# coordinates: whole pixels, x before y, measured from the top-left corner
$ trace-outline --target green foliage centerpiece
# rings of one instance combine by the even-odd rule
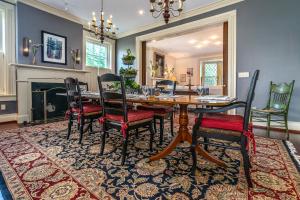
[[[135,80],[135,79],[137,75],[137,70],[134,68],[130,66],[127,68],[121,68],[119,72],[121,76],[125,77],[124,78],[126,89],[137,90],[141,89],[140,88],[140,86]]]
[[[120,69],[119,74],[124,77],[125,85],[125,86],[127,90],[136,91],[140,89],[140,85],[135,81],[137,75],[137,71],[134,67],[130,66],[133,65],[136,58],[132,53],[130,49],[127,49],[127,54],[122,56],[124,57],[122,59],[124,65],[127,65],[127,67],[123,68],[123,67]]]
[[[136,58],[132,53],[130,49],[127,49],[127,55],[123,55],[122,62],[123,60],[123,64],[128,66],[133,65]]]

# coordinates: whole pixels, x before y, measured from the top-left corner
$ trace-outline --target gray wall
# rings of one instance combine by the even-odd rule
[[[24,37],[28,37],[35,43],[41,43],[41,32],[42,30],[67,37],[67,65],[63,65],[44,63],[41,62],[41,48],[37,54],[38,65],[53,67],[70,68],[73,66],[70,54],[71,49],[80,49],[82,54],[82,46],[83,36],[82,25],[76,23],[59,17],[40,10],[19,2],[18,1],[17,6],[18,39],[17,59],[20,64],[31,64],[32,56],[24,57],[22,53],[22,41]]]
[[[5,106],[6,104],[6,110],[4,111],[0,110],[0,115],[9,114],[17,113],[17,105],[16,101],[0,101],[0,105],[4,104]]]
[[[290,110],[289,120],[294,121],[300,121],[300,108],[299,104],[300,100],[300,11],[299,13],[300,4],[299,0],[246,0],[240,3],[187,19],[171,24],[119,39],[117,42],[117,68],[122,67],[121,57],[128,47],[135,53],[135,38],[137,36],[196,20],[211,16],[236,9],[237,11],[237,72],[250,71],[252,76],[254,69],[260,69],[261,72],[256,92],[256,97],[254,102],[254,106],[261,107],[265,105],[267,99],[270,81],[281,82],[289,82],[292,80],[296,80],[294,92],[292,99]],[[237,95],[239,99],[245,99],[250,78],[237,79]]]

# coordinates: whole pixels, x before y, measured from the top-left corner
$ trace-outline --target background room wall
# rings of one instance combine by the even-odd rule
[[[180,74],[186,74],[187,70],[187,68],[193,68],[193,75],[191,78],[191,84],[194,85],[200,85],[200,66],[201,62],[210,61],[222,60],[222,55],[209,55],[205,56],[195,56],[191,57],[183,58],[176,59],[175,70],[176,78],[180,85],[184,85],[188,84],[188,77],[184,83],[180,82]]]
[[[254,101],[254,106],[259,107],[265,106],[267,100],[270,81],[281,82],[289,82],[296,79],[294,94],[291,103],[289,121],[300,121],[300,107],[298,104],[300,97],[300,81],[299,77],[300,63],[300,25],[300,14],[299,10],[300,4],[299,0],[278,1],[270,0],[246,0],[239,3],[196,16],[172,23],[153,29],[119,39],[117,43],[117,66],[119,67],[121,62],[120,57],[126,48],[131,48],[135,54],[135,38],[138,36],[164,29],[189,22],[205,18],[237,9],[237,72],[250,72],[251,76],[256,69],[261,69],[261,72],[256,93],[256,97]],[[242,100],[246,98],[247,89],[251,78],[237,78],[237,97]]]
[[[146,59],[147,67],[146,82],[148,85],[152,85],[153,83],[151,71],[151,63],[155,64],[154,63],[154,53],[157,53],[165,56],[165,67],[172,68],[170,67],[175,67],[176,63],[176,59],[168,54],[168,53],[159,49],[154,48],[150,47],[148,47],[146,51]]]
[[[30,39],[35,43],[41,43],[41,31],[44,30],[49,32],[67,37],[67,65],[61,65],[46,63],[41,63],[41,47],[37,54],[37,65],[40,65],[52,67],[69,68],[73,68],[72,60],[70,53],[71,49],[80,49],[82,55],[83,28],[82,25],[68,20],[48,13],[25,4],[18,2],[17,5],[17,13],[18,41],[17,60],[19,64],[31,64],[32,59],[31,55],[28,57],[24,57],[22,53],[22,41],[24,37],[28,37]],[[81,69],[81,66],[76,66]]]

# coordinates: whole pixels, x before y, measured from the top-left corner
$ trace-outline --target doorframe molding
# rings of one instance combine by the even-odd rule
[[[138,69],[138,73],[137,80],[140,84],[142,80],[142,72],[141,74],[142,66],[142,58],[141,60],[142,52],[142,41],[150,41],[156,39],[167,37],[172,35],[181,34],[199,29],[204,27],[221,23],[228,22],[228,96],[236,97],[236,79],[237,81],[236,72],[236,26],[237,26],[236,22],[237,14],[236,9],[228,12],[202,19],[169,28],[136,37],[136,56]]]

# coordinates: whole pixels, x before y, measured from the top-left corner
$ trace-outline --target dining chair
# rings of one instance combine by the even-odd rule
[[[150,140],[149,144],[150,148],[150,151],[152,151],[153,138],[154,136],[153,123],[154,112],[152,111],[138,110],[128,109],[127,105],[124,80],[123,77],[113,74],[105,74],[98,77],[98,81],[100,94],[100,98],[103,108],[103,116],[98,120],[102,125],[102,143],[100,151],[100,155],[103,155],[107,133],[108,129],[116,129],[120,131],[123,137],[123,142],[122,157],[121,164],[124,165],[125,160],[126,156],[129,137],[131,130],[136,130],[139,128],[147,128],[150,132]],[[111,89],[110,85],[117,83],[121,85],[121,89]]]
[[[295,80],[291,81],[293,82],[287,83],[282,83],[276,84],[271,81],[270,86],[268,102],[266,107],[262,109],[252,109],[251,111],[251,115],[250,120],[254,122],[266,122],[267,124],[267,129],[268,137],[270,137],[270,130],[271,122],[275,122],[277,126],[278,125],[282,127],[284,125],[287,139],[288,141],[289,139],[288,118],[289,108],[290,103],[293,91]]]
[[[166,106],[146,105],[142,105],[138,107],[139,109],[148,110],[152,110],[154,113],[154,128],[156,133],[157,131],[156,123],[158,119],[159,120],[160,130],[160,144],[164,143],[163,142],[164,129],[164,125],[165,119],[169,119],[170,121],[170,129],[172,137],[174,135],[173,131],[174,117],[174,107],[172,106]],[[155,87],[159,89],[161,94],[168,94],[173,95],[175,94],[176,86],[176,82],[169,80],[160,80],[162,81],[157,81]]]
[[[79,129],[80,135],[79,144],[81,144],[83,139],[84,127],[86,120],[90,120],[89,121],[90,132],[93,132],[92,128],[92,124],[94,120],[98,119],[101,115],[102,111],[102,107],[99,105],[95,104],[91,102],[84,101],[84,100],[81,95],[81,89],[78,80],[70,77],[69,77],[64,80],[64,81],[66,89],[68,106],[68,109],[66,113],[66,117],[68,118],[68,130],[67,139],[71,138],[70,137],[72,127],[73,123],[73,120],[77,120],[77,124],[79,125]]]
[[[259,75],[259,70],[256,70],[252,78],[246,101],[240,101],[234,102],[224,107],[216,109],[205,109],[203,108],[195,110],[198,116],[195,120],[195,125],[193,126],[192,139],[191,151],[193,159],[192,175],[196,175],[195,174],[197,163],[196,152],[196,148],[198,144],[204,144],[205,150],[208,151],[208,145],[224,148],[232,149],[241,151],[243,157],[243,161],[244,169],[247,181],[249,187],[252,187],[252,183],[250,175],[250,169],[251,165],[249,157],[249,144],[251,141],[253,145],[253,149],[255,152],[255,143],[252,125],[249,121],[251,106],[255,95],[255,91],[256,85]],[[239,115],[235,115],[223,114],[223,113],[236,108],[243,108],[243,116]],[[222,140],[234,142],[237,142],[241,145],[237,147],[236,146],[226,145],[217,141]],[[218,140],[214,142],[210,142],[209,140],[211,138]],[[204,140],[204,142],[198,141],[201,136]]]

